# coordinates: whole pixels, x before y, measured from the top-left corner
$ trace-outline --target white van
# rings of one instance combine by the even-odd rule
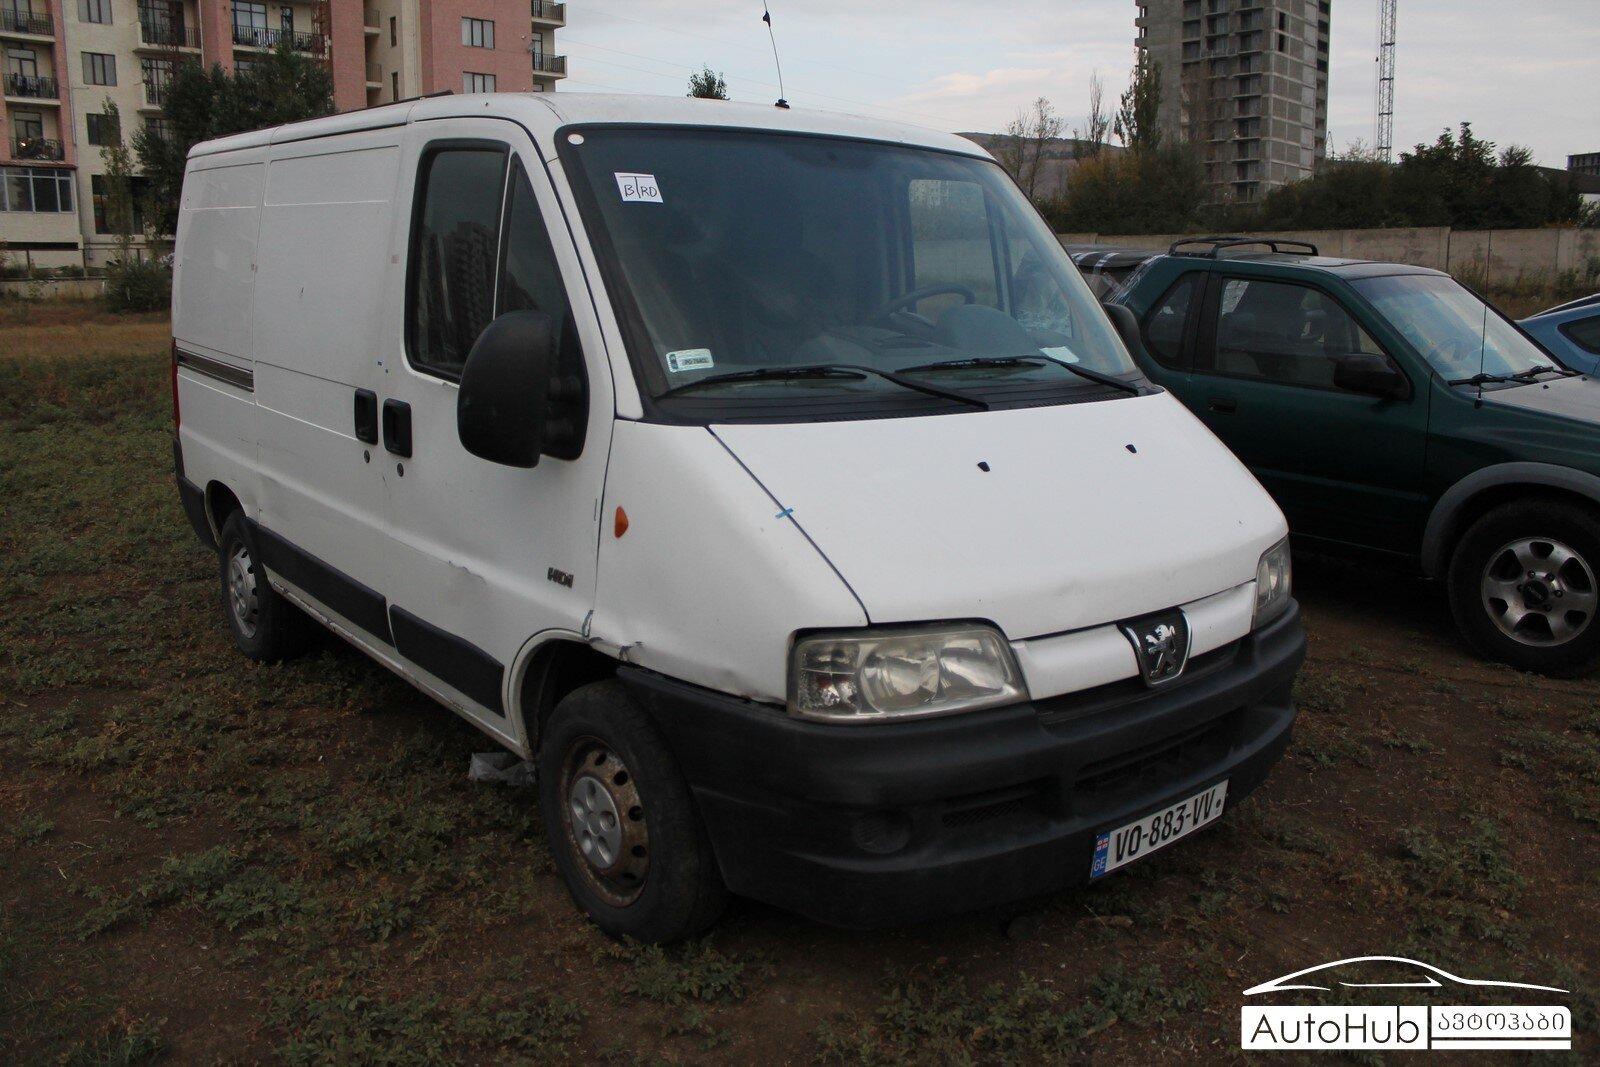
[[[705,929],[730,890],[842,925],[878,926],[1035,895],[1103,875],[1211,821],[1260,783],[1288,743],[1292,681],[1304,650],[1280,512],[1239,462],[1174,399],[1142,379],[1115,329],[1043,221],[994,161],[965,138],[857,118],[713,101],[568,94],[434,97],[203,143],[189,155],[177,237],[173,345],[178,485],[197,534],[220,553],[223,608],[242,652],[265,661],[300,650],[314,619],[538,766],[540,805],[555,858],[578,904],[606,931],[663,941]]]

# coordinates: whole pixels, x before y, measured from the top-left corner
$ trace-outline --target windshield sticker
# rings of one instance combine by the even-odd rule
[[[1079,363],[1079,358],[1070,348],[1063,346],[1043,347],[1039,350],[1047,356],[1071,364]]]
[[[659,187],[654,174],[640,173],[613,172],[618,184],[621,198],[624,202],[643,202],[664,203]]]
[[[699,348],[668,352],[665,357],[667,368],[670,372],[679,373],[712,368],[715,364],[710,349]]]

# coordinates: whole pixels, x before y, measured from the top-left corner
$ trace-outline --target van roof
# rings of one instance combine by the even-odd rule
[[[678,97],[567,91],[555,93],[442,94],[243,133],[199,143],[190,150],[190,158],[269,145],[402,125],[414,121],[455,117],[499,117],[519,121],[537,138],[550,136],[560,125],[586,123],[618,123],[754,129],[839,136],[919,146],[988,158],[987,150],[964,137],[914,125],[822,110]]]

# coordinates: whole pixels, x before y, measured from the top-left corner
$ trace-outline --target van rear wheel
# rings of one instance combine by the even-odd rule
[[[223,609],[238,648],[248,657],[259,662],[275,662],[300,656],[309,646],[314,632],[312,622],[295,606],[271,588],[261,563],[258,547],[239,511],[234,511],[225,522],[220,537],[221,590]]]
[[[1448,574],[1449,600],[1459,628],[1478,652],[1524,670],[1565,677],[1587,674],[1600,664],[1600,515],[1580,506],[1546,500],[1528,500],[1505,504],[1483,515],[1464,533],[1453,554]]]
[[[583,686],[562,699],[546,723],[538,757],[540,805],[552,854],[574,900],[606,934],[665,944],[697,935],[713,924],[725,905],[726,891],[687,786],[657,729],[616,680],[605,680]]]

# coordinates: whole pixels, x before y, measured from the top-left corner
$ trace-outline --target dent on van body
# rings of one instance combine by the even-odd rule
[[[867,625],[865,610],[798,525],[706,428],[620,421],[616,424],[602,513],[597,590],[589,637],[601,647],[619,650],[627,661],[688,682],[759,701],[782,704],[786,699],[788,651],[797,619],[814,628],[846,628]],[[616,536],[614,517],[619,506],[627,512],[627,532]]]

